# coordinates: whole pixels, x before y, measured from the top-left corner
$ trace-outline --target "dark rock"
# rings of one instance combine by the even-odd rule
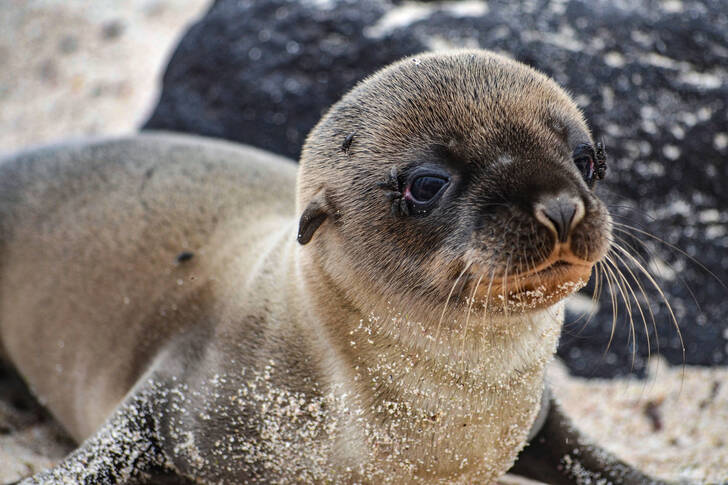
[[[191,27],[180,43],[166,71],[160,102],[145,128],[176,130],[236,140],[296,158],[306,135],[326,109],[359,80],[384,65],[403,56],[439,46],[478,46],[504,52],[547,73],[568,88],[583,108],[597,138],[606,142],[610,163],[607,178],[597,190],[609,202],[616,222],[637,227],[617,226],[615,242],[627,248],[655,274],[676,315],[686,348],[685,363],[705,365],[728,364],[728,290],[717,281],[728,281],[728,190],[723,189],[728,177],[728,9],[722,0],[622,2],[583,0],[509,2],[504,0],[414,4],[410,2],[309,0],[305,2],[218,0],[203,19]],[[567,325],[559,352],[574,373],[584,375],[608,376],[632,372],[632,332],[622,302],[609,351],[605,352],[612,328],[611,306],[608,291],[602,293],[600,310],[582,331],[583,320]],[[674,364],[683,364],[680,339],[659,293],[646,277],[639,278],[656,317],[656,333],[643,301],[647,331],[633,303],[636,340],[634,371],[643,371],[649,334],[652,354],[658,350]],[[643,299],[629,272],[619,264],[630,285],[617,285]],[[411,20],[397,25],[393,13],[409,9]],[[613,260],[625,257],[616,249]]]
[[[386,49],[379,40],[366,37],[361,31],[365,26],[375,23],[390,6],[384,2],[371,0],[353,2],[318,2],[332,7],[328,9],[317,9],[311,1],[308,6],[292,1],[218,1],[201,21],[191,27],[174,54],[164,77],[164,86],[159,105],[145,127],[189,132],[237,140],[297,158],[306,135],[328,107],[365,75],[403,55],[425,50],[427,46],[411,36],[403,35]]]

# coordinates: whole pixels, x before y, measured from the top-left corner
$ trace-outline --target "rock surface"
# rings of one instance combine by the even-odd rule
[[[567,88],[582,107],[597,139],[605,141],[609,156],[609,173],[599,190],[617,221],[614,241],[634,254],[640,263],[627,266],[637,274],[641,265],[653,274],[674,311],[686,349],[685,363],[701,365],[728,364],[728,290],[718,280],[728,281],[728,191],[724,190],[728,167],[728,8],[722,0],[628,2],[605,0],[406,2],[335,0],[217,0],[204,18],[187,31],[166,69],[161,100],[144,128],[182,131],[237,140],[296,158],[306,135],[326,109],[359,80],[393,60],[425,50],[464,46],[498,50],[545,72]],[[612,340],[612,308],[606,281],[596,314],[585,327],[586,317],[572,313],[559,352],[573,373],[586,376],[610,376],[644,372],[647,354],[659,351],[673,364],[683,364],[682,342],[660,293],[644,275],[637,284],[620,260],[628,258],[616,248],[612,257],[627,278],[612,277],[615,296],[620,292],[640,300],[646,323],[633,300],[634,337],[626,306],[621,302]],[[650,302],[656,323],[654,328],[646,302]]]

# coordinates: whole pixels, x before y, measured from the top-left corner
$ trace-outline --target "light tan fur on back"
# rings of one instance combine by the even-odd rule
[[[544,368],[555,352],[563,316],[562,298],[579,287],[609,244],[610,218],[574,162],[574,147],[593,144],[579,110],[553,81],[527,67],[485,51],[461,51],[403,60],[366,80],[335,105],[312,132],[303,151],[297,191],[295,164],[254,149],[192,137],[153,134],[52,148],[19,155],[0,166],[0,343],[40,399],[79,441],[141,417],[153,422],[149,448],[158,449],[164,466],[203,483],[281,482],[493,482],[513,464],[541,407]],[[565,194],[578,202],[579,213],[563,241],[556,241],[556,226],[535,204],[553,202]],[[425,208],[411,199],[419,169],[448,181],[440,200]],[[70,465],[51,476],[87,477]]]
[[[210,298],[210,278],[217,278],[218,267],[258,243],[263,234],[256,224],[265,223],[255,213],[269,211],[268,226],[294,216],[292,208],[296,166],[287,161],[254,149],[198,138],[167,135],[144,135],[134,138],[73,145],[30,152],[0,166],[2,243],[0,289],[2,343],[43,403],[47,405],[77,439],[83,439],[96,429],[126,394],[157,352],[178,334],[193,331],[205,335],[212,332],[213,321],[181,322],[174,315],[200,298]],[[195,252],[189,264],[176,263],[177,256],[184,251]]]

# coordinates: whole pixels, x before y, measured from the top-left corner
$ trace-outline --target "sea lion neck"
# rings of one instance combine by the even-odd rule
[[[314,252],[307,253],[308,248],[297,247],[297,270],[301,272],[302,298],[314,311],[330,339],[337,342],[338,352],[352,369],[400,361],[406,355],[417,361],[417,366],[431,381],[428,385],[435,386],[456,384],[461,387],[469,378],[474,383],[501,380],[512,374],[526,372],[534,363],[543,364],[553,351],[560,333],[563,304],[559,303],[544,310],[529,313],[509,315],[484,315],[480,312],[469,310],[467,305],[460,305],[454,309],[434,311],[403,302],[371,294],[365,280],[354,274],[345,275],[343,285],[341,276],[328,273],[325,262],[316,258]],[[545,346],[541,339],[549,342]]]
[[[299,298],[318,324],[308,332],[320,352],[319,364],[326,370],[326,388],[348,398],[343,419],[353,430],[361,416],[366,416],[366,437],[372,453],[380,463],[388,463],[387,456],[397,456],[397,463],[416,463],[420,456],[438,456],[438,461],[415,468],[418,479],[428,482],[437,477],[475,472],[480,464],[491,460],[490,454],[503,454],[501,447],[514,445],[509,441],[526,434],[539,406],[545,365],[553,357],[561,328],[562,305],[528,315],[494,316],[474,323],[465,335],[454,330],[459,325],[449,325],[436,341],[434,336],[440,316],[416,320],[405,315],[393,300],[384,305],[367,307],[364,299],[352,297],[352,293],[366,293],[367,289],[348,274],[346,288],[326,271],[325,264],[315,258],[311,247],[295,246]],[[507,439],[493,434],[502,421],[523,423],[517,432]],[[477,442],[483,446],[464,449],[458,445],[463,442]],[[467,318],[466,311],[457,318]]]

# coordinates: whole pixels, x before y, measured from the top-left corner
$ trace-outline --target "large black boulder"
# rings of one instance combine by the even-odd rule
[[[306,135],[326,109],[359,80],[395,59],[425,50],[451,46],[477,46],[503,52],[550,75],[567,88],[583,108],[595,134],[607,145],[610,166],[607,178],[597,190],[609,204],[616,222],[636,227],[616,226],[615,242],[627,248],[652,272],[675,312],[686,348],[685,364],[715,365],[728,363],[728,291],[718,280],[728,281],[728,67],[728,8],[723,0],[615,2],[604,0],[416,2],[308,0],[219,0],[183,37],[166,70],[161,98],[145,128],[180,131],[236,140],[296,158]],[[620,260],[618,249],[613,256],[628,280],[617,285],[640,300],[647,320],[646,330],[635,304],[631,304],[636,334],[636,352],[633,364],[632,335],[625,305],[621,303],[610,349],[605,353],[612,329],[612,309],[607,288],[601,295],[600,309],[588,324],[571,314],[559,352],[574,374],[606,376],[643,371],[647,349],[646,331],[650,336],[652,354],[658,350],[674,364],[683,364],[680,339],[661,296],[647,277],[640,278],[647,300]],[[651,301],[658,331],[654,331],[645,301]]]

